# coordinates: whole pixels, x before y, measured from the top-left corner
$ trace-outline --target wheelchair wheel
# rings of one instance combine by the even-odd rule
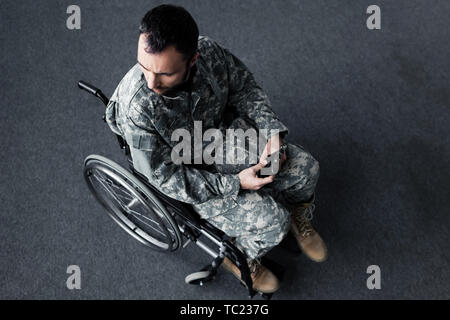
[[[84,178],[90,190],[106,210],[113,220],[119,224],[123,229],[140,242],[152,248],[164,251],[173,251],[180,247],[181,241],[181,236],[176,222],[155,194],[142,182],[130,172],[114,162],[104,157],[97,155],[90,155],[85,159],[84,166]]]

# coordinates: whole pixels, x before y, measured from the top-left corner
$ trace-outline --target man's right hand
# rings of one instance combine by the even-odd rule
[[[261,178],[257,177],[257,172],[261,169],[267,164],[267,160],[263,160],[263,161],[253,166],[243,170],[238,174],[240,180],[240,184],[242,189],[251,190],[257,190],[261,188],[265,185],[274,181],[274,176],[272,175],[267,177]]]

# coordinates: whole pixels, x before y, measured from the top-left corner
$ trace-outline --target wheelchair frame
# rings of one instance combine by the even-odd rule
[[[257,292],[253,289],[253,285],[249,269],[245,255],[233,244],[233,240],[223,232],[212,225],[207,221],[200,218],[198,214],[190,205],[168,197],[151,184],[145,176],[135,170],[131,156],[129,147],[125,140],[119,135],[115,134],[121,149],[127,158],[129,169],[133,175],[154,193],[160,201],[166,208],[170,207],[176,215],[174,218],[176,226],[179,230],[182,236],[181,243],[175,250],[186,247],[191,241],[213,258],[212,262],[204,267],[198,272],[191,274],[186,277],[186,283],[195,284],[202,286],[206,282],[213,280],[221,264],[226,256],[238,267],[241,273],[241,282],[247,287],[249,298],[253,298]],[[106,107],[110,100],[103,94],[101,90],[83,81],[78,81],[79,88],[88,92],[100,99]],[[202,237],[206,237],[218,247],[218,251],[213,250],[201,240]],[[273,294],[268,294],[260,293],[266,299],[270,299]],[[106,122],[105,114],[103,114],[102,120]]]

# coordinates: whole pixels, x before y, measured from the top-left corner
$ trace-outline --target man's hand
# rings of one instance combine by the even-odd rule
[[[280,150],[280,148],[283,143],[282,139],[280,138],[279,134],[276,134],[269,139],[265,147],[261,156],[260,161],[261,162],[266,159],[269,155]],[[283,153],[281,159],[280,164],[280,168],[282,164],[286,159],[286,153]]]
[[[269,183],[274,181],[274,175],[263,178],[257,177],[257,172],[267,164],[267,161],[263,161],[249,168],[242,170],[238,175],[240,180],[241,188],[249,190],[257,190]]]

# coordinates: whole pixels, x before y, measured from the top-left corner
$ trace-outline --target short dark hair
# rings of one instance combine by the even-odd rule
[[[141,21],[139,29],[140,34],[148,34],[146,39],[148,47],[144,50],[149,53],[159,53],[169,46],[174,45],[177,50],[184,56],[185,60],[192,58],[197,50],[197,46],[199,33],[198,26],[188,11],[182,7],[178,6],[164,4],[154,8],[147,12]]]

